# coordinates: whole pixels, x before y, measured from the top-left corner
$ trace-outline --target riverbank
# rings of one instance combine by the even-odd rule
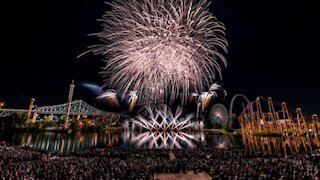
[[[212,134],[227,135],[241,135],[242,133],[241,134],[241,129],[235,129],[231,131],[227,131],[226,129],[203,129],[204,133],[207,134]]]

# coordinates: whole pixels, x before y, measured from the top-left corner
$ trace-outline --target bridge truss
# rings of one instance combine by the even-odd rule
[[[78,115],[97,116],[102,115],[108,113],[92,106],[81,100],[76,100],[71,102],[70,109],[70,115]],[[64,104],[56,105],[39,107],[31,111],[34,113],[41,114],[63,115],[66,113],[67,109],[67,103]],[[28,110],[22,109],[0,109],[0,117],[4,117],[12,115],[13,113],[20,112],[28,112]]]

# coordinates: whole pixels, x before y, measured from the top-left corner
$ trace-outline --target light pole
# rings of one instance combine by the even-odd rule
[[[4,102],[0,102],[0,110],[4,105],[5,107],[5,103]]]

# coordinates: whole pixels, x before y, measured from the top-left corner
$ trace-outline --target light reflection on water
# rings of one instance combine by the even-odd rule
[[[137,134],[136,136],[131,136],[131,138],[127,139],[130,143],[131,144],[138,148],[159,149],[171,149],[176,148],[180,149],[185,148],[193,148],[197,147],[196,143],[200,144],[198,143],[204,142],[204,133],[202,132],[197,133],[193,134],[180,131],[178,132],[173,131],[169,132],[164,132],[166,131],[159,132],[148,131]],[[130,132],[126,132],[123,134],[130,134]],[[127,137],[129,136],[124,136]]]
[[[218,146],[222,148],[221,144],[225,147],[231,147],[233,137],[216,135],[212,136],[205,135],[204,132],[181,132],[177,133],[173,132],[168,133],[162,132],[131,132],[127,131],[123,132],[112,132],[108,131],[99,133],[84,133],[79,131],[71,134],[65,134],[50,132],[21,133],[17,132],[0,132],[0,141],[4,141],[8,143],[24,147],[28,147],[33,149],[42,151],[69,154],[73,152],[79,152],[87,149],[105,147],[126,147],[130,146],[138,148],[164,148],[168,149],[175,148],[193,148],[211,146]]]
[[[236,144],[237,147],[240,147],[239,143],[241,143],[241,139],[235,137],[231,135],[205,135],[204,131],[200,132],[154,132],[148,131],[140,133],[136,132],[129,132],[129,131],[122,134],[124,141],[128,144],[134,146],[138,148],[146,149],[183,149],[205,147],[228,148],[232,147]],[[235,140],[238,139],[238,142]]]
[[[4,141],[8,143],[24,147],[27,147],[41,151],[68,154],[74,152],[79,152],[88,149],[99,147],[118,146],[119,144],[119,138],[121,134],[120,132],[116,132],[90,133],[84,133],[79,131],[72,134],[66,134],[50,132],[23,133],[13,132],[15,133],[5,132],[0,132],[0,141]]]
[[[242,138],[242,142],[243,146],[248,154],[256,155],[259,153],[265,155],[280,156],[280,157],[292,155],[303,151],[304,152],[312,153],[316,149],[320,149],[320,144],[319,137],[315,136],[309,137],[311,136],[292,136],[270,137],[263,137],[247,136],[243,136]]]
[[[2,141],[24,147],[28,147],[37,150],[56,153],[69,154],[73,152],[80,152],[87,149],[109,147],[125,147],[132,146],[138,148],[191,148],[204,147],[227,148],[240,148],[245,150],[248,154],[257,155],[261,154],[268,155],[283,156],[292,155],[301,151],[311,152],[316,149],[320,149],[319,137],[261,137],[245,136],[219,135],[208,135],[203,132],[166,133],[152,132],[112,132],[108,131],[99,133],[84,133],[80,131],[70,134],[65,134],[50,132],[22,133],[14,132],[0,132],[0,142]]]

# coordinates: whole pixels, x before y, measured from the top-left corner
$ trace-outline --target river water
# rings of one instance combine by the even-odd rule
[[[74,152],[80,152],[92,148],[121,147],[125,148],[132,147],[144,149],[145,148],[163,148],[167,149],[176,148],[200,148],[204,147],[227,148],[238,148],[243,149],[250,154],[258,154],[277,156],[284,156],[293,155],[302,151],[310,152],[311,153],[320,148],[320,142],[318,137],[265,137],[222,135],[210,135],[203,132],[169,132],[131,132],[127,131],[121,132],[110,131],[89,133],[79,131],[69,134],[64,134],[52,132],[27,132],[29,133],[0,131],[0,142],[4,141],[7,143],[23,147],[27,147],[36,150],[60,154],[70,154]]]

